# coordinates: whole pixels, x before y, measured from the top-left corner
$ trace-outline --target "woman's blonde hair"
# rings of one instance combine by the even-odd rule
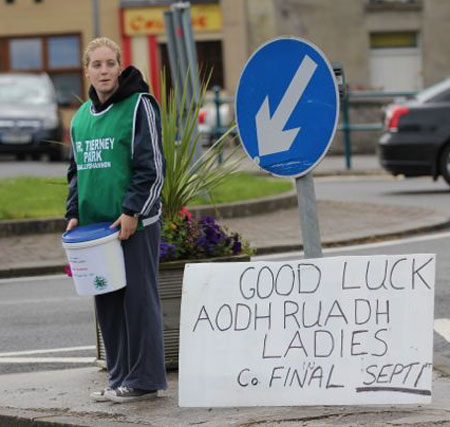
[[[84,52],[83,57],[83,63],[85,67],[88,67],[90,60],[89,54],[96,49],[100,47],[108,47],[116,53],[117,60],[120,66],[122,63],[122,53],[120,48],[117,43],[110,39],[106,37],[101,37],[92,40],[87,46]]]

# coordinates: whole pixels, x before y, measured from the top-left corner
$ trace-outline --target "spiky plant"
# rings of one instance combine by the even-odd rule
[[[199,102],[188,101],[186,97],[187,79],[184,85],[180,104],[177,103],[177,87],[167,92],[165,79],[163,75],[162,79],[161,104],[162,139],[164,154],[166,161],[166,172],[165,183],[162,191],[163,211],[165,221],[174,221],[183,207],[187,206],[193,199],[206,194],[210,194],[211,190],[218,186],[225,178],[236,171],[241,159],[234,160],[235,149],[228,154],[220,165],[218,160],[226,140],[234,129],[235,125],[230,128],[208,149],[195,161],[195,155],[199,141],[199,135],[196,131],[200,109],[205,99],[206,85],[203,85]]]

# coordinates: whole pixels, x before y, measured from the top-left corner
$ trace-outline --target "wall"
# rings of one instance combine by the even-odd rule
[[[57,0],[46,0],[41,3],[35,3],[29,0],[15,0],[14,4],[6,4],[4,1],[0,2],[0,36],[7,35],[16,35],[39,34],[70,32],[83,32],[86,40],[92,37],[90,16],[91,12],[90,4],[90,0],[65,1]]]
[[[223,36],[222,40],[223,54],[223,62],[225,78],[225,87],[229,93],[234,93],[241,71],[245,64],[248,58],[250,53],[249,49],[247,19],[247,3],[242,0],[221,0],[221,6],[223,22]]]
[[[331,61],[338,60],[344,64],[347,81],[351,83],[353,87],[365,87],[367,83],[368,65],[367,46],[368,42],[364,27],[364,9],[362,0],[345,0],[345,2],[332,0],[274,0],[276,4],[277,18],[277,35],[291,35],[303,37],[317,45]]]
[[[247,4],[247,14],[248,36],[248,45],[250,54],[262,44],[273,37],[278,35],[277,32],[276,18],[277,18],[276,10],[277,4],[272,0],[246,0]]]
[[[120,45],[121,42],[120,35],[119,12],[120,0],[100,0],[100,24],[101,36],[105,36],[110,38],[116,41]]]
[[[424,0],[423,23],[423,50],[424,72],[424,81],[426,87],[450,76],[450,44],[448,38],[448,28],[450,20],[450,1],[446,0]]]

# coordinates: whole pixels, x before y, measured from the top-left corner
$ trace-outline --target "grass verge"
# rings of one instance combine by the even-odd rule
[[[0,219],[13,219],[40,218],[56,216],[61,216],[64,214],[65,202],[67,191],[67,186],[64,178],[21,177],[0,180]]]
[[[65,201],[67,193],[67,185],[64,178],[20,177],[0,180],[0,220],[13,219],[40,218],[56,216],[63,216],[65,211]],[[255,199],[280,194],[293,189],[292,181],[266,176],[254,175],[246,173],[236,173],[228,178],[210,194],[211,199],[205,198],[200,198],[193,201],[192,205],[200,205],[214,203],[228,203],[237,201]]]
[[[230,176],[220,185],[212,191],[209,198],[202,198],[194,199],[191,205],[201,205],[213,203],[216,204],[225,203],[229,203],[237,201],[255,199],[276,195],[294,189],[293,184],[290,180],[286,179],[275,178],[270,176],[256,175],[243,172],[239,172]]]

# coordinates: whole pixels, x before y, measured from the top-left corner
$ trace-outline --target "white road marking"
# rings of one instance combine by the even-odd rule
[[[94,357],[38,357],[32,358],[24,357],[20,358],[6,357],[2,357],[0,360],[0,364],[25,364],[48,363],[66,363],[73,364],[71,363],[86,364],[91,364],[95,362],[96,358]]]
[[[89,346],[67,347],[63,348],[43,349],[0,353],[0,364],[41,364],[46,363],[91,364],[95,362],[96,358],[91,356],[85,357],[72,357],[74,356],[60,357],[49,356],[41,357],[32,357],[32,355],[62,353],[95,350],[96,346],[91,345]]]
[[[68,347],[62,348],[44,349],[34,350],[20,351],[14,352],[0,353],[0,358],[4,357],[23,356],[39,354],[61,353],[66,352],[73,352],[91,350],[97,349],[95,345],[91,345],[89,346]]]
[[[331,248],[327,248],[323,249],[323,253],[335,253],[353,251],[364,249],[372,249],[380,247],[393,246],[403,244],[415,243],[422,241],[429,241],[450,238],[450,232],[440,232],[442,233],[437,233],[392,240],[382,242],[378,242]],[[276,260],[280,258],[286,259],[287,256],[291,259],[295,259],[303,256],[303,251],[296,251],[294,252],[288,252],[276,254],[272,254],[253,256],[251,260],[253,261]]]
[[[8,278],[0,279],[0,284],[6,283],[10,283],[28,281],[32,280],[33,282],[36,281],[43,281],[51,279],[65,279],[63,278],[72,279],[67,276],[68,275],[62,274],[57,274],[53,275],[35,276],[31,276],[12,278]]]
[[[72,301],[81,301],[80,297],[75,296],[59,297],[46,297],[44,294],[41,298],[23,299],[18,299],[14,300],[0,301],[0,306],[4,306],[22,304],[33,304],[52,303],[56,303]]]
[[[320,172],[320,165],[319,168],[319,175],[314,175],[314,181],[327,182],[354,181],[375,181],[379,180],[394,181],[402,181],[406,178],[400,176],[394,177],[396,176],[387,175],[381,171],[381,172],[374,170],[374,174],[364,175],[353,174],[343,175],[333,175],[329,176],[325,175],[320,175],[321,172],[326,172],[325,170]]]
[[[450,343],[450,319],[444,319],[446,318],[442,319],[435,319],[434,324],[434,331],[443,337],[446,341]]]

